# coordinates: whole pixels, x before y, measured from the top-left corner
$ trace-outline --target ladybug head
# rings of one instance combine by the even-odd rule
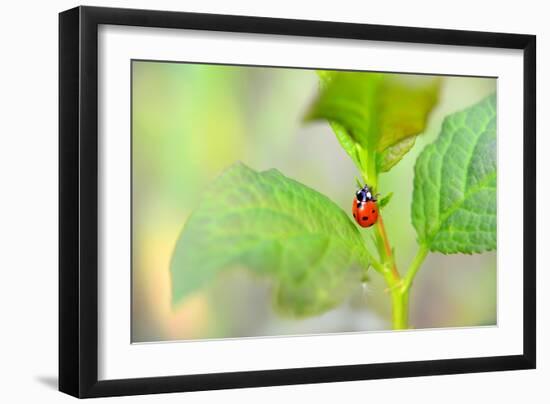
[[[358,201],[363,202],[374,200],[375,202],[376,200],[371,190],[368,185],[365,185],[364,187],[356,192],[356,197]]]

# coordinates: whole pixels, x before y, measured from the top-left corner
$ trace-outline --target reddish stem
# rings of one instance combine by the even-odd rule
[[[379,234],[382,239],[384,243],[384,247],[387,258],[391,261],[392,265],[391,270],[393,276],[395,280],[399,280],[400,276],[393,258],[392,250],[389,241],[381,214],[379,214],[377,223],[377,227],[379,232]]]

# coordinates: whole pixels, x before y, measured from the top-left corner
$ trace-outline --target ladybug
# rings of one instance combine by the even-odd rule
[[[379,211],[376,198],[373,194],[369,186],[366,185],[356,192],[356,196],[353,201],[352,212],[354,218],[359,225],[366,228],[370,227],[377,222]]]

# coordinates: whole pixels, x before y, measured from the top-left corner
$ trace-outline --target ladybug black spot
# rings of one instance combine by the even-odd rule
[[[368,220],[368,217],[364,216],[363,218],[362,216],[362,220]]]
[[[373,215],[375,212],[375,210],[372,210]]]

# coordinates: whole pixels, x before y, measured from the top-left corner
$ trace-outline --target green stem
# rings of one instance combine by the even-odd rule
[[[428,246],[421,244],[419,249],[416,255],[408,269],[406,274],[403,280],[402,288],[405,292],[409,291],[413,281],[421,265],[429,252]]]
[[[378,235],[384,242],[379,244],[381,250],[380,254],[383,259],[382,275],[383,275],[390,291],[392,304],[392,326],[394,330],[401,330],[409,328],[408,314],[409,310],[409,300],[410,290],[413,281],[419,269],[429,252],[428,246],[422,244],[407,271],[404,277],[400,277],[395,264],[388,237],[380,217],[379,218],[380,231]]]
[[[408,310],[409,294],[408,290],[403,290],[400,288],[396,288],[391,292],[392,302],[392,324],[394,330],[401,330],[409,328],[408,319]]]
[[[369,153],[371,152],[367,153],[367,163],[366,172],[369,186],[376,192],[378,188],[377,186],[378,174],[378,173],[376,165],[376,154],[374,153]]]
[[[392,302],[392,322],[394,331],[395,330],[409,329],[408,315],[409,309],[409,296],[412,283],[421,265],[429,252],[429,250],[426,246],[422,244],[407,271],[406,275],[398,281],[396,283],[395,278],[385,278],[390,287]]]
[[[376,271],[382,274],[383,274],[384,270],[384,265],[377,260],[376,260],[367,247],[365,245],[365,249],[364,252],[367,257],[368,261]]]
[[[396,266],[388,236],[383,222],[382,215],[379,215],[378,221],[376,225],[378,230],[377,235],[381,242],[377,243],[379,250],[379,254],[383,259],[383,275],[391,295],[392,303],[392,325],[394,330],[408,329],[408,290],[402,289],[403,280],[400,276]]]
[[[381,262],[376,261],[369,252],[369,259],[377,271],[383,275],[391,295],[392,307],[392,325],[394,330],[409,329],[408,313],[409,309],[409,294],[411,286],[415,276],[428,253],[429,249],[423,244],[421,246],[404,277],[401,277],[397,268],[391,245],[383,222],[382,215],[379,214],[378,221],[376,225],[376,245]],[[358,154],[361,167],[361,173],[363,178],[372,187],[375,192],[378,190],[377,182],[378,178],[378,173],[376,165],[376,153],[370,153],[358,146]]]
[[[386,232],[383,220],[380,213],[376,224],[376,228],[378,232],[377,236],[381,241],[378,245],[382,246],[383,252],[384,262],[390,265],[392,274],[394,281],[400,281],[400,276],[396,266],[390,242]]]

